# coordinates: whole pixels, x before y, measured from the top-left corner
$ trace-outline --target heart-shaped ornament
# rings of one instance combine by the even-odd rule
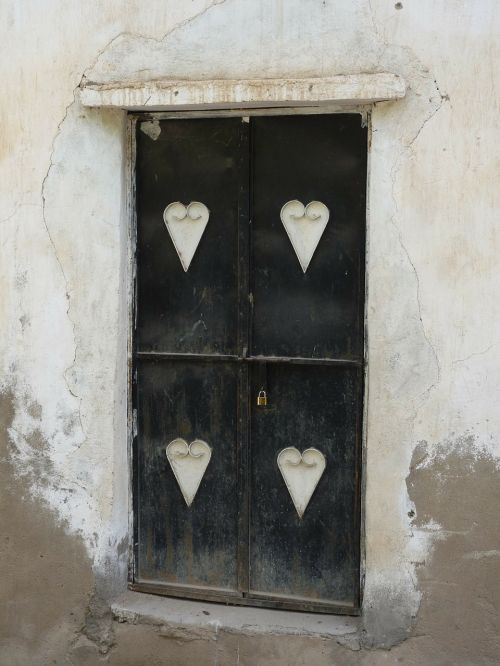
[[[291,200],[284,205],[281,210],[280,215],[281,220],[297,256],[303,272],[305,273],[322,236],[329,220],[330,212],[326,205],[318,201],[311,201],[306,207],[298,200]]]
[[[172,470],[188,507],[190,507],[194,499],[211,458],[212,451],[209,445],[202,440],[197,439],[188,444],[183,438],[176,438],[167,445],[166,450],[166,454]]]
[[[326,467],[326,460],[324,455],[320,451],[315,448],[309,448],[300,453],[300,451],[294,447],[287,447],[278,454],[277,463],[298,514],[301,519],[317,486],[317,485]]]
[[[210,213],[207,207],[201,202],[192,201],[187,207],[180,202],[173,202],[166,207],[163,214],[164,221],[185,272],[187,272],[194,255],[208,223]]]

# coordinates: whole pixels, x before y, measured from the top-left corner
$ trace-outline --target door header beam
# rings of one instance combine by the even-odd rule
[[[78,95],[83,106],[94,107],[111,107],[134,111],[146,110],[159,111],[163,110],[238,109],[273,107],[324,106],[333,104],[346,105],[368,105],[376,102],[402,99],[406,93],[406,84],[403,78],[394,73],[375,73],[371,74],[349,74],[323,78],[283,79],[194,80],[160,80],[141,82],[123,81],[103,84],[86,81],[81,84]]]

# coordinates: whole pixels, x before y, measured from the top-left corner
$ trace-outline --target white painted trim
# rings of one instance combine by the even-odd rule
[[[212,80],[184,81],[164,80],[140,82],[123,82],[100,84],[84,82],[79,91],[79,99],[84,106],[97,107],[111,107],[132,110],[182,110],[208,108],[247,108],[267,106],[283,107],[321,105],[334,103],[351,104],[370,104],[375,102],[402,99],[406,94],[405,80],[393,73],[377,73],[373,74],[352,74],[323,78],[284,79]]]

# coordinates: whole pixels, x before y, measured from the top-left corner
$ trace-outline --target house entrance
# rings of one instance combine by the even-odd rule
[[[134,443],[135,554],[133,588],[167,595],[313,611],[355,613],[360,605],[360,485],[362,412],[367,132],[358,114],[331,114],[159,120],[158,131],[150,132],[151,119],[136,123],[137,263],[133,398],[137,427]]]

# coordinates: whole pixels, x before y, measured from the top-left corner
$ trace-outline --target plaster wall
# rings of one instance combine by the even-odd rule
[[[195,658],[188,646],[158,639],[157,628],[113,626],[107,602],[126,586],[128,528],[127,429],[128,233],[125,113],[119,110],[84,108],[75,93],[82,82],[140,84],[151,79],[299,78],[388,71],[402,76],[409,86],[405,99],[374,105],[371,122],[367,284],[368,362],[365,474],[365,589],[360,649],[285,641],[282,637],[263,639],[257,652],[242,646],[242,663],[387,663],[492,664],[498,662],[500,539],[495,509],[499,500],[500,410],[499,202],[500,11],[495,0],[465,1],[305,0],[134,1],[112,0],[106,3],[18,2],[7,0],[2,4],[3,94],[0,100],[0,277],[0,353],[2,398],[0,442],[3,505],[0,553],[5,577],[0,663],[141,663],[141,648],[158,640],[157,663],[186,663]],[[237,663],[233,637],[214,652],[220,663]]]

